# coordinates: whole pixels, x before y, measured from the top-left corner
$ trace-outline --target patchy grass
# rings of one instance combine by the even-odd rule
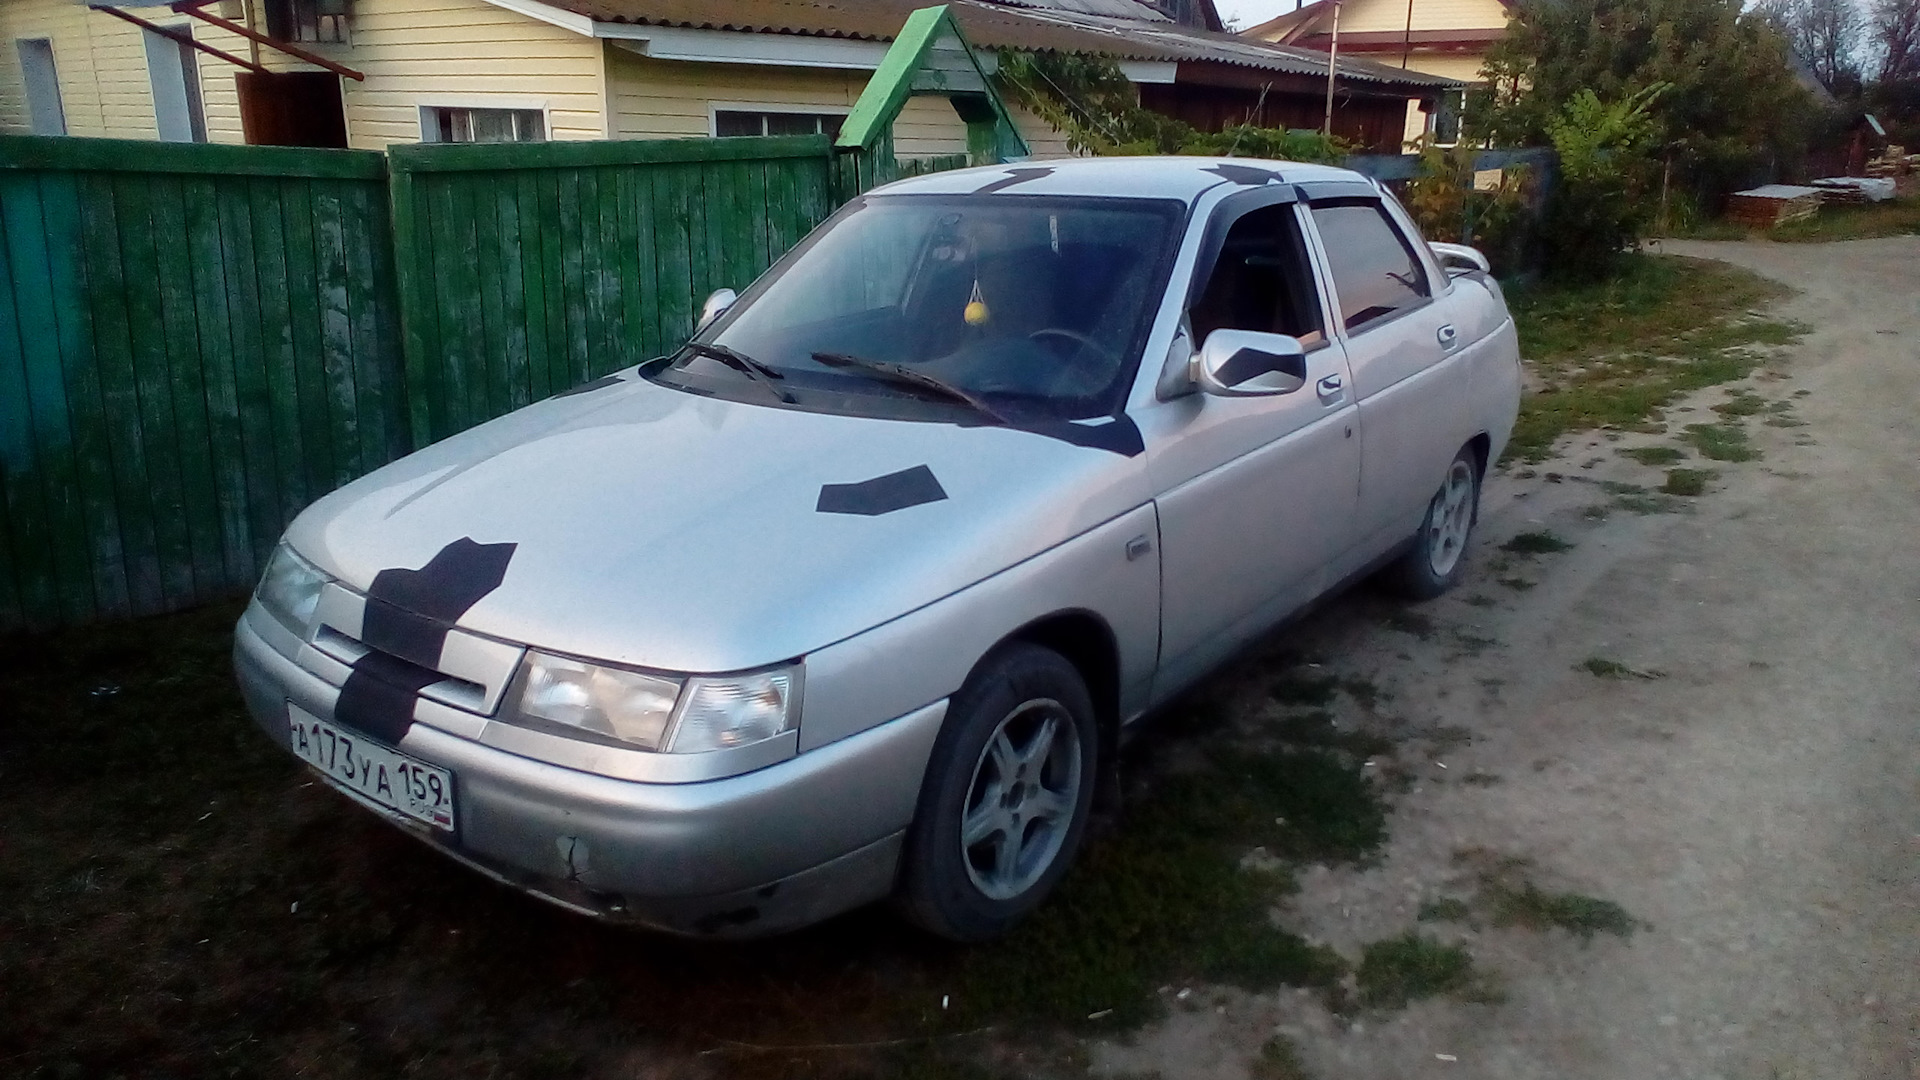
[[[1467,922],[1471,916],[1471,907],[1466,901],[1458,898],[1445,897],[1423,903],[1416,916],[1419,921],[1426,921]]]
[[[1731,391],[1727,401],[1711,406],[1712,411],[1727,417],[1739,417],[1755,415],[1766,411],[1768,406],[1766,400],[1743,390]]]
[[[1269,689],[1269,697],[1276,703],[1293,706],[1323,707],[1332,703],[1341,683],[1335,676],[1296,671],[1290,671],[1272,683]]]
[[[1587,942],[1601,932],[1628,938],[1641,924],[1616,902],[1577,893],[1543,891],[1530,882],[1512,883],[1495,881],[1488,883],[1485,892],[1493,923],[1502,926],[1519,926],[1534,930],[1563,929]]]
[[[1274,1035],[1262,1047],[1259,1055],[1249,1064],[1248,1073],[1252,1080],[1310,1080],[1310,1075],[1301,1062],[1294,1044],[1284,1036]]]
[[[1735,422],[1713,424],[1690,424],[1685,426],[1680,438],[1694,446],[1703,457],[1713,460],[1731,462],[1741,462],[1759,459],[1761,453],[1752,447],[1745,429]]]
[[[1576,667],[1600,678],[1627,678],[1633,674],[1633,669],[1622,662],[1602,657],[1590,657]]]
[[[1283,742],[1294,745],[1339,750],[1362,760],[1392,751],[1396,745],[1392,739],[1350,727],[1341,727],[1330,713],[1322,710],[1282,718],[1274,727],[1275,735]]]
[[[1520,577],[1509,576],[1498,578],[1498,583],[1516,592],[1523,592],[1533,589],[1537,583]]]
[[[1560,434],[1596,428],[1644,430],[1662,408],[1684,393],[1741,378],[1758,366],[1761,348],[1795,342],[1807,329],[1801,325],[1758,317],[1752,312],[1787,295],[1787,289],[1750,272],[1715,262],[1668,256],[1641,256],[1628,261],[1625,271],[1607,283],[1574,287],[1545,284],[1510,290],[1509,296],[1535,389],[1525,399],[1506,456],[1529,462],[1544,461]]]
[[[1059,892],[1007,941],[966,949],[935,941],[872,909],[774,940],[736,945],[690,942],[605,926],[537,903],[439,857],[320,784],[251,725],[232,680],[229,653],[235,604],[179,616],[0,642],[0,1001],[0,1071],[26,1076],[570,1077],[675,1074],[698,1053],[719,1053],[720,1074],[732,1077],[992,1076],[978,1031],[1027,1046],[1063,1030],[1134,1024],[1158,1011],[1157,986],[1181,980],[1332,987],[1347,969],[1339,955],[1272,926],[1268,911],[1291,886],[1286,873],[1241,869],[1244,852],[1257,844],[1285,860],[1353,861],[1369,857],[1386,837],[1383,797],[1345,746],[1232,746],[1203,701],[1176,708],[1122,765],[1131,794],[1123,823],[1091,841]],[[1192,771],[1167,773],[1158,761],[1196,762]]]
[[[1692,497],[1701,495],[1705,492],[1707,484],[1716,474],[1710,470],[1702,470],[1678,468],[1668,470],[1663,484],[1660,490],[1667,495]]]
[[[1571,549],[1574,545],[1547,531],[1530,531],[1517,534],[1501,545],[1500,550],[1515,554],[1530,555],[1562,552]]]
[[[1668,446],[1645,446],[1618,451],[1623,455],[1643,465],[1656,467],[1674,464],[1685,458],[1684,451]]]
[[[1410,931],[1399,937],[1371,943],[1365,946],[1357,973],[1358,995],[1361,1005],[1372,1008],[1400,1008],[1415,1000],[1473,989],[1477,982],[1473,959],[1463,946],[1440,943],[1417,932]]]

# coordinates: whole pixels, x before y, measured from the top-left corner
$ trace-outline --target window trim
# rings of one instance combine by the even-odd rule
[[[1333,337],[1328,328],[1338,322],[1338,312],[1329,305],[1331,293],[1316,261],[1317,238],[1310,234],[1300,209],[1306,205],[1294,185],[1264,185],[1255,189],[1230,195],[1215,205],[1204,228],[1188,279],[1185,297],[1181,307],[1181,325],[1188,328],[1189,337],[1193,338],[1192,309],[1211,281],[1227,236],[1242,218],[1254,212],[1291,204],[1294,225],[1299,234],[1307,264],[1307,287],[1312,290],[1320,322],[1320,340],[1306,345],[1306,352],[1314,352],[1331,344]],[[1196,349],[1203,343],[1196,339],[1192,342]]]
[[[51,35],[14,38],[15,54],[21,65],[23,90],[22,99],[27,108],[27,116],[30,133],[38,135],[65,135],[70,132],[65,113],[64,95],[60,83],[58,58]],[[33,80],[26,57],[30,47],[44,46],[48,66],[47,71],[53,93],[52,107],[60,130],[43,132],[35,130],[35,112],[33,99]]]
[[[732,112],[777,113],[783,114],[850,116],[852,106],[828,105],[810,105],[786,103],[719,101],[709,100],[708,105],[707,137],[718,138],[718,114],[723,111]]]
[[[1318,205],[1331,208],[1342,206],[1370,206],[1382,215],[1392,233],[1422,271],[1427,288],[1426,294],[1418,302],[1397,308],[1390,314],[1375,317],[1357,327],[1348,327],[1339,307],[1339,295],[1332,260],[1318,224],[1310,212],[1304,215],[1311,227],[1314,245],[1321,259],[1326,293],[1332,305],[1331,325],[1337,326],[1343,340],[1350,340],[1424,309],[1435,303],[1443,291],[1435,283],[1443,283],[1446,290],[1452,289],[1452,282],[1442,274],[1436,274],[1436,265],[1423,237],[1417,245],[1409,241],[1407,225],[1396,211],[1398,207],[1377,193],[1371,195],[1328,197],[1317,200]],[[1314,209],[1315,200],[1304,204],[1308,210]]]
[[[554,141],[554,131],[548,98],[446,98],[431,96],[417,99],[415,103],[421,143],[442,144],[437,131],[438,126],[429,110],[454,109],[512,111],[538,111],[541,115],[545,142]],[[464,145],[454,143],[445,145]]]

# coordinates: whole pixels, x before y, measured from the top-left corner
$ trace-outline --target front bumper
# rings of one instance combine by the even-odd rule
[[[750,936],[801,926],[884,896],[892,890],[903,832],[911,820],[928,757],[947,708],[944,700],[774,765],[726,779],[689,783],[644,783],[595,775],[519,756],[416,720],[396,748],[454,773],[456,831],[448,834],[383,811],[396,825],[485,874],[579,912],[688,934]],[[253,607],[236,627],[235,664],[240,686],[256,722],[284,748],[289,742],[288,702],[329,719],[339,690],[269,644],[251,620],[272,618]]]

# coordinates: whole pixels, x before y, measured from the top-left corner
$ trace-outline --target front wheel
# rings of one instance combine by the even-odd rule
[[[1430,501],[1427,512],[1409,550],[1400,559],[1393,576],[1399,590],[1414,600],[1434,599],[1455,585],[1461,574],[1465,550],[1477,518],[1479,475],[1477,456],[1470,447],[1463,447],[1450,465],[1444,481]]]
[[[931,932],[958,941],[981,941],[1003,934],[1042,901],[1065,872],[1083,836],[1095,785],[1098,741],[1091,698],[1077,670],[1057,652],[1021,642],[990,655],[956,695],[930,759],[914,823],[907,836],[899,900],[908,917]]]

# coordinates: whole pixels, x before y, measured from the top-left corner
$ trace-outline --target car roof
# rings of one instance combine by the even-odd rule
[[[1173,198],[1190,203],[1203,192],[1220,185],[1257,186],[1272,182],[1293,184],[1332,181],[1371,183],[1364,175],[1351,170],[1323,165],[1247,158],[1168,156],[1077,158],[1012,163],[934,173],[887,184],[875,192],[887,194],[998,194],[1154,198]]]

